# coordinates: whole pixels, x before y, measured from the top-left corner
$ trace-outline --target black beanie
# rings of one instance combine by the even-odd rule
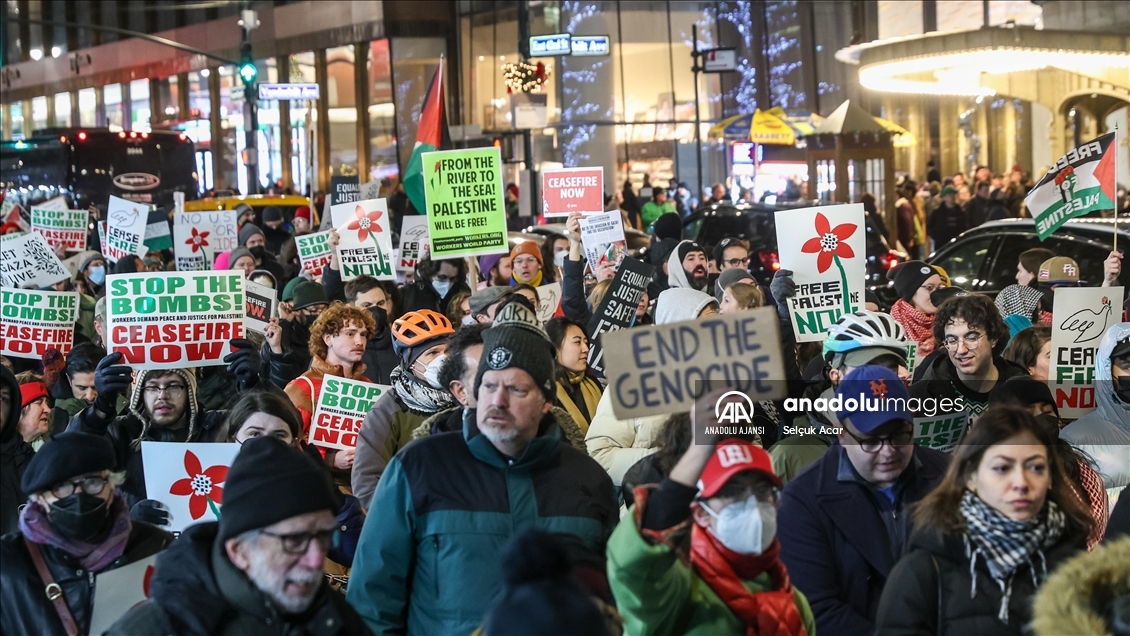
[[[667,239],[681,240],[683,232],[681,215],[673,213],[665,213],[660,215],[653,225],[653,233],[656,238],[660,240]]]
[[[1006,403],[1018,404],[1024,407],[1029,407],[1035,404],[1044,403],[1050,404],[1058,417],[1059,413],[1051,390],[1045,382],[1040,382],[1029,376],[1023,375],[1014,377],[1002,382],[997,382],[995,387],[989,393],[988,401],[990,405],[997,403]]]
[[[677,245],[678,259],[680,263],[685,259],[688,254],[695,251],[702,252],[705,258],[705,252],[697,243],[688,240],[684,240]]]
[[[228,473],[224,489],[224,498],[219,529],[219,540],[224,541],[248,531],[262,529],[284,520],[308,513],[326,510],[336,515],[341,505],[341,498],[331,481],[327,470],[317,464],[299,449],[289,446],[274,436],[251,438],[243,443]]]
[[[275,206],[267,206],[263,209],[262,216],[264,222],[283,221],[283,215],[280,209]]]
[[[32,458],[28,464],[20,482],[20,489],[28,496],[48,489],[67,480],[89,473],[115,469],[116,459],[113,446],[109,439],[103,436],[80,432],[68,432],[50,438]],[[16,425],[12,421],[9,426]]]
[[[549,402],[555,402],[555,349],[533,311],[521,302],[507,302],[499,309],[492,326],[483,332],[484,347],[480,359],[474,387],[477,396],[484,372],[491,370],[501,370],[513,367],[525,370],[539,387]]]
[[[897,293],[905,302],[911,302],[919,287],[931,276],[938,274],[936,269],[922,261],[909,261],[897,266],[888,272],[887,279],[892,280]]]

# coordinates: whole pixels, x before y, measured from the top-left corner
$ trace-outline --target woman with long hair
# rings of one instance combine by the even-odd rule
[[[584,329],[580,324],[564,317],[551,319],[546,325],[546,330],[557,351],[556,361],[557,377],[557,404],[565,409],[586,434],[590,422],[600,400],[603,388],[588,366],[589,341]]]
[[[1046,326],[1038,325],[1023,329],[1010,340],[1002,355],[1005,360],[1012,362],[1026,369],[1029,375],[1036,380],[1046,382],[1049,376],[1051,352],[1051,328]]]
[[[1031,600],[1054,567],[1082,550],[1094,522],[1089,509],[1073,492],[1061,455],[1054,452],[1055,439],[1027,410],[1006,406],[991,406],[955,450],[947,472],[936,489],[913,507],[912,516],[916,529],[909,553],[892,569],[879,604],[876,634],[1021,634],[1031,617]]]

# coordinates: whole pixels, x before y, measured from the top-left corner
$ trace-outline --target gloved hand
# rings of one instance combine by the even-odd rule
[[[789,317],[789,312],[787,299],[796,295],[796,284],[792,277],[794,273],[790,270],[782,269],[775,273],[770,283],[770,291],[777,304],[778,313],[783,317]]]
[[[136,503],[130,510],[130,518],[132,521],[143,522],[158,526],[169,526],[169,511],[161,502],[151,499],[145,499]]]
[[[94,402],[95,410],[110,417],[117,415],[116,405],[119,396],[127,392],[133,380],[133,374],[130,366],[117,364],[124,358],[121,353],[114,352],[103,358],[95,368],[95,388],[97,392],[97,397]]]
[[[241,390],[249,390],[255,388],[260,380],[260,371],[261,357],[256,347],[249,340],[237,338],[230,341],[231,346],[237,349],[224,357],[223,361],[228,364],[228,371],[238,378]]]

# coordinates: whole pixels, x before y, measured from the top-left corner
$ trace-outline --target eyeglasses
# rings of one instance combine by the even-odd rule
[[[279,540],[284,552],[293,555],[301,555],[306,553],[312,540],[317,542],[320,548],[326,552],[330,546],[333,536],[337,528],[312,533],[303,533],[281,534],[274,533],[264,530],[259,531],[265,535],[270,536]]]
[[[57,498],[61,499],[72,495],[76,490],[80,489],[87,494],[93,496],[102,493],[108,483],[106,478],[99,476],[89,476],[79,480],[64,482],[52,488],[51,493]]]
[[[747,257],[745,258],[735,258],[724,261],[726,264],[732,267],[737,267],[749,264],[750,259]]]
[[[944,339],[943,343],[946,349],[952,351],[956,351],[960,343],[964,343],[967,350],[972,351],[978,347],[980,342],[985,336],[977,332],[968,332],[961,338],[954,336],[948,336]]]
[[[886,444],[892,447],[899,446],[904,446],[911,443],[913,436],[913,430],[904,430],[888,436],[862,438],[858,437],[849,430],[843,429],[850,437],[854,439],[865,453],[873,454],[879,452],[883,445]]]
[[[535,264],[537,263],[537,259],[533,257],[527,257],[520,257],[513,260],[512,263],[513,266]]]
[[[163,393],[174,399],[182,397],[186,390],[186,386],[179,384],[174,384],[166,386],[147,385],[143,387],[143,391],[150,396],[158,396]]]
[[[939,285],[923,285],[919,288],[926,290],[928,294],[932,294],[943,286]]]

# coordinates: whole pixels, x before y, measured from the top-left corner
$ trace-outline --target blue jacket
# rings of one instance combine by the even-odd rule
[[[906,553],[911,529],[907,522],[908,506],[926,495],[943,476],[950,458],[947,454],[915,446],[912,462],[894,488],[894,502],[862,480],[851,465],[842,446],[835,445],[818,460],[785,486],[778,515],[778,535],[781,547],[781,557],[795,586],[808,598],[816,619],[817,633],[841,635],[872,634],[883,587],[895,562]]]
[[[553,415],[547,415],[522,457],[510,462],[476,429],[474,410],[466,411],[463,431],[435,434],[412,442],[393,457],[379,481],[354,559],[347,599],[375,634],[468,635],[476,629],[503,587],[499,552],[512,537],[530,527],[576,535],[599,554],[620,517],[612,483],[604,469],[584,453],[565,443]]]

